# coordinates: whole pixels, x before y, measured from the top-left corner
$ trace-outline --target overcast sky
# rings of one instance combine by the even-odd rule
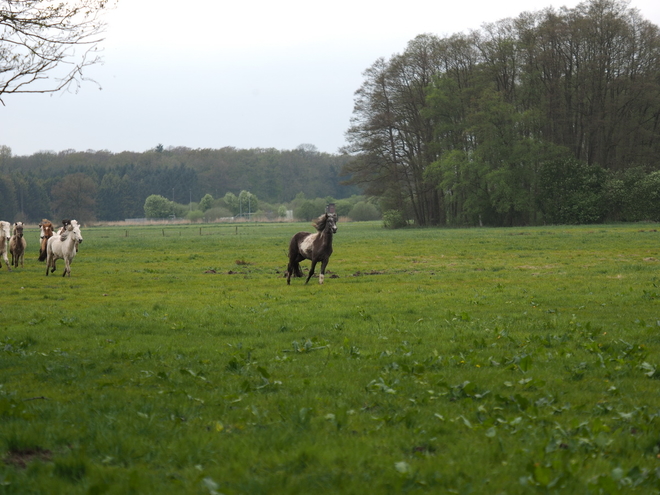
[[[85,83],[77,94],[37,95],[7,95],[0,109],[0,145],[10,146],[14,155],[28,155],[41,151],[81,150],[145,151],[158,145],[197,148],[265,148],[292,149],[302,144],[313,144],[322,152],[335,153],[342,145],[352,112],[354,93],[363,81],[362,73],[378,58],[402,52],[410,40],[423,32],[443,36],[480,29],[482,24],[549,7],[574,7],[578,0],[509,0],[501,3],[490,0],[441,1],[415,0],[336,0],[327,4],[298,0],[246,0],[242,2],[147,0],[119,0],[117,8],[106,16],[108,24],[104,46],[104,65],[90,68],[87,74],[100,84]],[[639,9],[643,17],[660,26],[660,2],[656,0],[632,0],[629,6]]]

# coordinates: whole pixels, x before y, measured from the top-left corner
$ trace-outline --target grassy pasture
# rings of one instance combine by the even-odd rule
[[[26,268],[0,272],[0,493],[189,493],[193,494],[354,493],[660,493],[660,234],[654,225],[386,231],[378,223],[340,224],[325,284],[283,279],[289,238],[307,224],[253,224],[240,226],[100,227],[83,229],[84,240],[69,278],[62,278],[62,261],[54,275],[45,277],[45,265],[36,261],[38,232],[27,232]]]

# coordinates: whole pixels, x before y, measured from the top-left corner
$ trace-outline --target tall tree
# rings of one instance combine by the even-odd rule
[[[409,208],[418,225],[435,225],[444,223],[443,203],[439,198],[441,192],[425,179],[425,170],[437,157],[432,141],[434,132],[434,124],[428,113],[427,97],[430,85],[443,63],[443,53],[438,38],[428,35],[421,35],[412,40],[403,53],[395,56],[389,62],[379,58],[365,73],[366,80],[357,92],[351,126],[347,132],[348,151],[358,154],[358,159],[344,168],[345,172],[352,174],[351,182],[362,185],[371,194],[377,193],[388,198],[392,205],[384,205],[384,209],[396,208],[400,209]]]
[[[16,198],[16,193],[14,184],[10,177],[5,175],[0,175],[0,198],[3,198],[0,202],[0,218],[6,221],[13,222],[19,210],[18,209]]]
[[[113,221],[126,219],[123,206],[124,189],[122,186],[122,181],[119,176],[114,173],[108,173],[103,176],[98,190],[97,201],[97,215],[99,220]]]
[[[77,219],[80,222],[87,222],[95,219],[95,200],[97,187],[94,181],[88,175],[81,173],[74,173],[66,176],[54,186],[51,193],[52,199],[52,208],[55,214],[63,218]]]
[[[28,184],[26,197],[24,203],[24,211],[26,216],[30,221],[35,222],[52,217],[50,205],[50,200],[43,180],[33,174],[28,174],[26,178]]]
[[[644,20],[621,0],[589,0],[573,9],[547,10],[485,25],[479,32],[442,39],[424,36],[413,39],[404,52],[388,60],[380,59],[365,72],[365,81],[356,93],[353,121],[346,135],[356,159],[344,169],[353,174],[352,181],[364,185],[366,193],[379,196],[384,210],[410,208],[419,225],[441,224],[446,221],[506,225],[531,223],[553,216],[538,209],[539,175],[545,162],[561,160],[570,167],[582,161],[608,170],[623,170],[640,165],[652,169],[660,168],[660,78],[660,35],[657,27]],[[579,218],[602,218],[602,211]],[[545,188],[552,173],[544,173]]]

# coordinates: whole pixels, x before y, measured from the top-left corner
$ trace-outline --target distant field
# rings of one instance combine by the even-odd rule
[[[63,262],[50,277],[38,260],[38,231],[27,231],[26,267],[0,274],[0,493],[191,493],[195,494],[352,493],[660,493],[660,235],[655,224],[518,228],[383,230],[379,223],[340,223],[324,284],[283,279],[289,237],[310,224],[271,224],[144,226],[87,228],[69,278],[61,278]]]

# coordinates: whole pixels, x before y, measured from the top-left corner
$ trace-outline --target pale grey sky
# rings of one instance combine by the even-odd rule
[[[336,0],[326,5],[302,0],[248,0],[241,2],[146,0],[120,0],[116,9],[107,15],[108,27],[104,44],[104,65],[91,68],[87,75],[101,84],[85,83],[77,94],[5,96],[5,107],[0,106],[0,145],[9,145],[14,155],[29,155],[39,151],[86,150],[145,151],[158,145],[197,148],[265,148],[292,149],[303,143],[315,145],[320,151],[334,153],[342,146],[353,108],[353,95],[363,81],[362,73],[378,58],[402,52],[409,41],[422,32],[443,36],[479,29],[482,24],[549,7],[574,7],[579,1],[535,0],[430,2],[426,0]],[[660,26],[660,3],[656,0],[632,0],[629,6],[639,9],[643,17]]]

